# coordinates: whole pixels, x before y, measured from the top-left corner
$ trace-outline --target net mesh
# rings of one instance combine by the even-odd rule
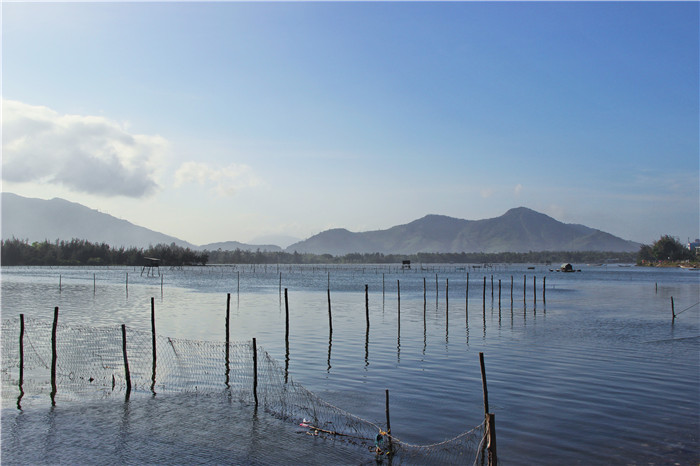
[[[254,348],[252,342],[219,342],[177,339],[160,336],[155,337],[155,359],[153,350],[154,338],[152,333],[125,327],[127,359],[131,389],[128,388],[121,327],[93,327],[58,324],[56,328],[56,360],[55,381],[51,377],[53,358],[53,323],[34,319],[24,319],[23,331],[19,318],[2,320],[2,400],[15,400],[18,408],[30,403],[73,402],[87,399],[136,396],[140,394],[215,393],[223,392],[242,403],[258,405],[268,414],[299,426],[309,435],[339,440],[365,450],[374,460],[408,464],[461,464],[484,461],[485,423],[440,443],[429,445],[415,445],[404,442],[386,432],[385,426],[363,419],[325,401],[293,380],[277,361],[260,347]]]

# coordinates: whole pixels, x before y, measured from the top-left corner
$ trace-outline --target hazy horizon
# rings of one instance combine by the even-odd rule
[[[647,245],[664,234],[693,239],[700,235],[699,3],[639,2],[444,2],[80,3],[2,3],[2,7],[2,190],[27,197],[66,199],[198,245],[284,235],[304,239],[332,227],[360,231],[384,229],[434,213],[469,220],[498,217],[511,208],[525,206],[566,223],[581,224]]]

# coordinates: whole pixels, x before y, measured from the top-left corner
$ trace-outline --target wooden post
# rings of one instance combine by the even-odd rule
[[[253,338],[252,342],[253,348],[253,389],[255,404],[257,408],[258,404],[257,385],[258,384],[257,377],[257,361],[258,363],[257,355],[257,351],[256,338]]]
[[[676,315],[675,314],[674,303],[674,299],[671,295],[671,304],[672,316],[672,320],[675,320]]]
[[[24,353],[24,349],[23,340],[25,328],[24,314],[20,314],[20,326],[19,349],[19,382],[20,398],[23,393],[23,375]]]
[[[526,275],[524,275],[523,278],[523,300],[525,303],[526,299]]]
[[[368,290],[368,286],[369,285],[365,284],[365,299],[366,319],[367,328],[368,330],[370,326],[369,311],[369,307]]]
[[[161,298],[163,295],[163,283],[164,275],[161,275]],[[159,274],[160,276],[160,271]]]
[[[62,290],[62,276],[63,275],[59,274],[59,294]]]
[[[542,293],[542,297],[544,303],[546,300],[546,276],[544,276],[543,278]]]
[[[488,413],[486,419],[487,439],[488,461],[488,465],[497,465],[498,463],[497,457],[496,438],[495,415],[491,413]]]
[[[533,276],[533,300],[536,305],[537,298],[536,300],[537,293],[536,295],[536,276]]]
[[[483,282],[483,303],[484,313],[485,311],[486,291],[486,278],[484,275]]]
[[[288,295],[288,290],[286,287],[284,291],[285,305],[285,315],[286,319],[285,332],[285,339],[288,343],[289,337],[289,316]]]
[[[54,316],[52,330],[52,354],[51,377],[51,382],[52,388],[51,395],[52,405],[55,406],[55,396],[57,392],[56,379],[57,353],[57,328],[59,308],[55,306],[54,312]]]
[[[500,310],[501,302],[501,279],[499,279],[498,282],[498,302],[499,308]]]
[[[511,275],[510,293],[510,297],[511,305],[513,304],[513,276]]]
[[[125,279],[126,292],[127,298],[128,296],[128,272],[126,272],[126,281]]]
[[[125,372],[126,383],[127,389],[126,394],[128,398],[131,390],[131,383],[129,366],[128,361],[127,350],[126,331],[125,324],[121,324],[122,336],[122,341],[123,357]]]
[[[226,309],[225,328],[225,385],[229,388],[230,358],[230,300],[231,296],[230,293],[227,293]]]
[[[397,299],[398,299],[397,303],[398,307],[397,306],[398,312],[398,317],[400,320],[400,280],[397,280]]]
[[[427,278],[423,277],[423,285],[424,290],[423,294],[424,300],[424,309],[426,306],[426,279]]]
[[[156,337],[155,314],[155,305],[154,296],[151,299],[151,316],[152,338],[152,383],[151,390],[154,391],[156,379],[157,356],[156,349]]]
[[[96,273],[93,273],[93,293],[95,296],[96,292]]]
[[[492,274],[490,278],[491,280],[491,295],[493,301],[494,295],[494,278]]]
[[[465,309],[468,317],[469,290],[469,273],[467,273],[466,282],[465,301]]]
[[[482,387],[483,392],[484,412],[487,416],[489,412],[488,393],[487,386],[485,369],[484,358],[483,352],[479,352],[480,366],[481,371]]]
[[[447,312],[449,301],[449,280],[450,279],[446,278],[446,294],[445,298],[446,306],[446,314]]]
[[[390,419],[389,396],[389,391],[387,388],[385,391],[385,408],[387,428],[387,434],[389,447],[387,455],[391,455],[393,452],[392,438],[391,431]]]
[[[330,292],[330,288],[328,288],[327,291],[328,309],[329,327],[331,334],[333,329],[332,320],[331,297]]]

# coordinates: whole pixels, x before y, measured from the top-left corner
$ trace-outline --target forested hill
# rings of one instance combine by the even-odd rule
[[[466,220],[438,215],[429,215],[404,225],[400,225],[384,230],[354,233],[344,229],[327,230],[308,239],[289,246],[285,251],[292,252],[340,255],[352,253],[416,254],[421,253],[481,253],[544,251],[596,251],[637,252],[641,244],[619,238],[607,233],[581,225],[562,223],[548,216],[527,208],[519,207],[510,210],[500,217],[481,220]]]

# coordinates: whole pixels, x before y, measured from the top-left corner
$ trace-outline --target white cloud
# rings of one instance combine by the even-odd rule
[[[180,167],[175,174],[175,187],[180,187],[186,184],[192,183],[200,185],[211,185],[211,191],[220,197],[231,196],[241,189],[259,186],[262,182],[253,172],[250,166],[242,164],[231,164],[222,168],[213,167],[205,163],[195,162],[185,162]]]
[[[20,183],[36,182],[61,185],[73,191],[105,196],[124,196],[138,198],[151,194],[157,190],[156,172],[168,149],[168,142],[160,136],[132,134],[127,131],[125,126],[101,116],[63,115],[49,108],[2,99],[3,119],[3,139],[2,176],[5,181]]]
[[[514,189],[514,195],[517,197],[519,197],[522,192],[523,188],[522,184],[517,184]]]

